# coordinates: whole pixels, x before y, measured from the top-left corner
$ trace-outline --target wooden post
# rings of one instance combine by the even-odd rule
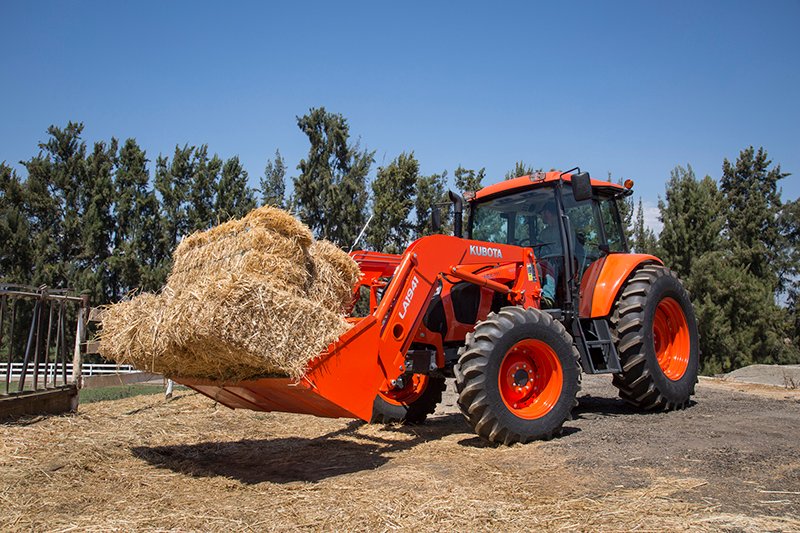
[[[86,292],[81,295],[82,302],[78,317],[74,351],[73,358],[73,366],[72,377],[73,383],[79,392],[82,385],[82,346],[85,342],[86,332],[86,320],[89,308],[89,296]],[[77,411],[78,403],[78,395],[76,394],[73,401],[72,411]]]
[[[81,346],[85,333],[84,315],[82,311],[78,316],[77,326],[73,358],[72,381],[80,389],[82,359]]]

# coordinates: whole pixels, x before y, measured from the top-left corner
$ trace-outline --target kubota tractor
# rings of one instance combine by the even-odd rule
[[[230,407],[359,418],[375,422],[422,422],[441,399],[447,377],[455,377],[460,409],[477,434],[495,443],[525,442],[557,435],[575,405],[583,373],[610,373],[622,399],[644,409],[679,409],[687,406],[697,380],[699,354],[696,322],[689,296],[675,275],[655,256],[628,252],[617,202],[630,193],[631,182],[623,186],[593,179],[575,168],[568,172],[535,173],[489,186],[466,197],[467,235],[462,235],[464,199],[451,192],[454,207],[453,236],[436,235],[418,239],[401,255],[361,251],[351,253],[364,274],[353,295],[368,298],[370,312],[364,317],[350,319],[354,326],[311,363],[302,379],[268,378],[232,383],[181,380],[187,385]]]

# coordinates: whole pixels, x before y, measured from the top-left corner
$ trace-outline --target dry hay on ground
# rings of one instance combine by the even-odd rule
[[[623,486],[610,484],[591,470],[568,461],[557,442],[495,448],[478,442],[459,415],[437,417],[423,427],[393,428],[279,413],[232,412],[199,395],[183,391],[167,404],[159,394],[81,406],[79,415],[47,418],[28,424],[4,425],[0,449],[0,530],[104,531],[115,530],[227,531],[231,530],[398,531],[526,531],[530,530],[621,531],[798,530],[800,522],[795,518],[721,512],[718,507],[694,497],[706,480],[650,471],[645,481]]]
[[[228,222],[204,232],[196,233],[183,240],[174,253],[174,266],[165,287],[159,295],[141,294],[130,301],[110,306],[103,315],[100,350],[103,355],[120,363],[174,377],[188,377],[218,380],[239,380],[265,375],[287,375],[297,378],[305,372],[306,365],[349,327],[342,314],[351,301],[352,289],[360,274],[357,264],[335,245],[324,241],[313,242],[309,229],[283,210],[263,206],[242,219]]]

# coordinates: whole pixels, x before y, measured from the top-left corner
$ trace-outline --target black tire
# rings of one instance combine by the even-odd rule
[[[380,394],[375,397],[372,416],[370,422],[387,424],[391,423],[420,424],[424,422],[428,415],[432,414],[442,399],[442,394],[446,387],[445,378],[428,377],[427,383],[423,392],[417,399],[409,404],[394,404],[384,399]]]
[[[549,439],[560,433],[564,422],[570,418],[581,383],[581,370],[579,364],[579,355],[573,344],[573,340],[562,325],[546,313],[536,309],[526,309],[511,306],[502,308],[498,313],[491,313],[486,320],[477,324],[474,331],[468,335],[455,370],[459,407],[469,423],[479,436],[493,443],[504,444],[523,443],[538,439]],[[529,340],[539,341],[551,349],[557,359],[561,372],[560,390],[554,405],[544,414],[536,418],[521,418],[504,401],[501,390],[501,365],[511,350],[521,342]]]
[[[619,390],[620,397],[629,403],[646,410],[664,409],[668,410],[685,408],[694,392],[697,379],[699,360],[698,334],[696,320],[688,293],[674,273],[662,265],[648,264],[636,269],[622,289],[612,317],[612,327],[623,370],[621,374],[614,375],[613,383]],[[654,323],[657,307],[667,299],[671,299],[678,304],[685,318],[689,342],[688,359],[684,373],[676,379],[669,377],[659,364],[654,339]]]

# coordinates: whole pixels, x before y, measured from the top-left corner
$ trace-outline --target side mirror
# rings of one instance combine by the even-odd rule
[[[573,195],[576,201],[584,201],[592,198],[592,189],[590,176],[588,172],[580,172],[580,173],[572,175],[571,180]]]
[[[434,233],[438,233],[441,228],[441,213],[440,209],[438,205],[434,205],[431,210],[431,217],[432,229]]]

